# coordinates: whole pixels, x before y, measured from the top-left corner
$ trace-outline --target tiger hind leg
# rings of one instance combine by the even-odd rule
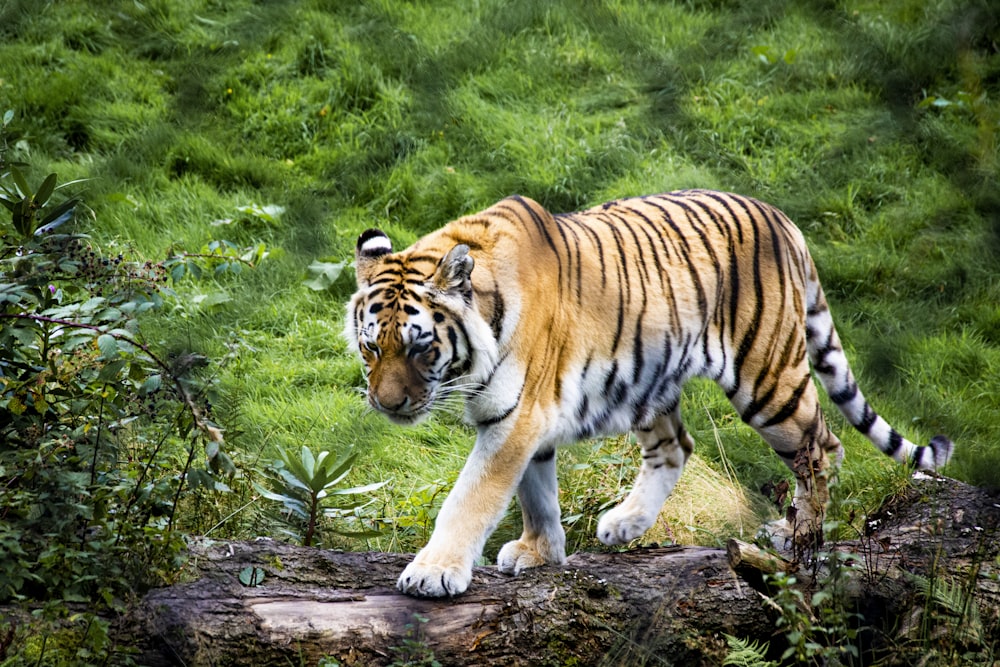
[[[785,405],[780,413],[770,416],[764,411],[748,422],[768,442],[792,472],[796,481],[795,493],[784,518],[769,525],[766,529],[778,547],[785,546],[790,541],[799,546],[811,546],[822,541],[822,528],[829,499],[829,490],[843,457],[843,449],[840,441],[827,425],[819,405],[815,387],[810,380],[805,386],[790,416]]]
[[[648,427],[636,429],[635,434],[642,449],[642,464],[632,489],[623,502],[602,516],[598,524],[597,535],[601,542],[608,545],[625,544],[643,535],[654,523],[664,503],[676,484],[686,462],[693,450],[693,441],[684,428],[680,418],[679,407],[670,412],[658,415]]]

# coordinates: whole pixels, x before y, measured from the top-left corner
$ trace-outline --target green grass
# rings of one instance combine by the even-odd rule
[[[249,500],[254,469],[273,459],[278,447],[355,448],[363,452],[350,483],[392,479],[377,495],[377,511],[391,518],[419,513],[421,488],[453,481],[473,437],[452,414],[408,431],[392,426],[363,407],[361,371],[338,334],[351,280],[318,294],[302,284],[308,264],[317,259],[348,260],[358,231],[374,225],[389,230],[399,248],[454,218],[516,191],[567,211],[613,198],[685,187],[728,188],[772,201],[793,215],[809,240],[857,373],[876,408],[915,441],[944,431],[958,443],[950,474],[973,483],[1000,485],[1000,199],[997,169],[999,56],[994,43],[1000,16],[987,2],[935,2],[745,3],[531,2],[351,3],[299,0],[278,3],[154,0],[95,3],[73,0],[45,5],[9,0],[0,6],[0,110],[16,110],[10,143],[35,177],[57,170],[62,180],[90,179],[79,187],[94,215],[79,225],[102,243],[126,246],[141,258],[162,259],[174,248],[194,251],[214,239],[267,244],[273,254],[253,272],[176,284],[178,307],[147,322],[147,336],[167,349],[192,349],[228,362],[218,367],[217,415],[243,477],[229,494],[190,510],[187,528],[204,531]],[[685,418],[709,467],[724,477],[726,460],[749,493],[787,472],[714,387],[697,383],[688,390]],[[563,463],[565,515],[593,512],[628,485],[635,457],[624,439],[574,447]],[[901,483],[900,472],[830,412],[849,452],[839,488],[867,509]],[[251,505],[214,532],[242,538],[274,529],[260,505]],[[332,539],[335,546],[414,549],[427,535],[400,527],[370,544]],[[249,204],[285,207],[273,225],[237,214]],[[512,514],[491,546],[519,530]],[[597,548],[581,528],[575,547]],[[928,95],[951,104],[920,105]]]

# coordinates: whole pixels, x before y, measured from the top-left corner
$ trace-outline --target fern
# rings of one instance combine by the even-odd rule
[[[951,620],[950,624],[957,638],[967,644],[979,646],[984,643],[983,627],[978,604],[973,593],[964,589],[959,583],[949,581],[942,577],[929,578],[918,575],[913,575],[914,584],[920,594],[930,603]]]
[[[745,640],[729,635],[725,635],[730,651],[724,659],[723,666],[750,667],[776,667],[779,663],[765,659],[769,646],[769,642],[760,643],[753,641]]]

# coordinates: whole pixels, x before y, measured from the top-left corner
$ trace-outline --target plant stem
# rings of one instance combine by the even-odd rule
[[[191,414],[197,429],[207,434],[210,439],[221,442],[222,438],[219,430],[206,422],[202,416],[201,412],[179,377],[175,375],[171,366],[156,355],[149,346],[130,336],[98,326],[80,322],[24,313],[0,313],[0,319],[13,319],[55,324],[65,327],[88,330],[104,335],[108,335],[125,342],[141,350],[172,382],[179,397]]]
[[[306,533],[303,542],[303,546],[311,546],[313,536],[315,531],[316,519],[319,509],[319,499],[314,493],[311,497],[311,501],[310,510]]]

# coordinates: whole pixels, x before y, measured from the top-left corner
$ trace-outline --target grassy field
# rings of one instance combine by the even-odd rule
[[[363,540],[324,533],[323,546],[411,550],[419,546],[473,439],[454,413],[413,429],[401,430],[364,408],[361,370],[338,333],[354,279],[350,268],[321,291],[305,285],[312,262],[349,262],[357,233],[374,225],[389,231],[399,248],[454,218],[517,192],[560,212],[614,198],[691,187],[728,189],[763,198],[785,209],[806,233],[859,379],[876,408],[915,442],[946,432],[958,446],[948,474],[975,484],[1000,485],[1000,192],[997,168],[1000,127],[1000,12],[986,0],[846,0],[839,2],[464,2],[179,0],[83,1],[0,0],[0,112],[14,110],[7,143],[36,181],[52,170],[63,180],[88,179],[75,187],[91,210],[74,223],[105,248],[156,261],[224,239],[244,248],[264,243],[270,255],[252,271],[178,280],[171,308],[145,321],[146,337],[164,350],[197,352],[217,361],[215,411],[240,474],[225,493],[198,496],[187,505],[183,528],[231,538],[278,534],[275,512],[250,484],[282,449],[357,450],[350,485],[387,480],[364,515],[387,527],[382,536]],[[698,466],[688,474],[654,538],[713,543],[735,533],[751,535],[767,508],[757,489],[788,472],[712,386],[695,382],[687,392],[684,417],[697,442]],[[564,513],[573,548],[595,548],[596,515],[626,491],[636,463],[635,449],[624,439],[578,444],[561,456]],[[837,416],[831,419],[848,449],[839,498],[853,508],[869,509],[906,481],[904,475]],[[517,515],[511,514],[486,551],[519,531]],[[746,498],[723,512],[715,501],[718,494]]]

